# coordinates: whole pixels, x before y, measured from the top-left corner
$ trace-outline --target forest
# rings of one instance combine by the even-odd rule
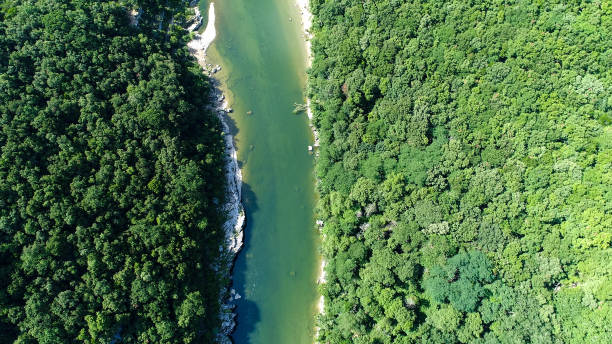
[[[209,106],[210,81],[201,72],[185,46],[188,34],[181,24],[185,19],[186,3],[181,0],[168,1],[2,0],[0,4],[0,343],[212,343],[219,326],[219,289],[223,282],[216,265],[223,240],[221,225],[225,218],[218,210],[224,199],[224,143],[218,120]],[[137,26],[127,15],[138,7],[143,10]]]
[[[319,287],[325,299],[324,312],[318,317],[319,343],[349,344],[460,343],[612,343],[612,3],[604,1],[453,0],[449,1],[403,0],[312,0],[314,62],[309,74],[309,92],[321,141],[316,170],[320,197],[316,216],[322,220],[323,254],[326,260],[327,282]]]

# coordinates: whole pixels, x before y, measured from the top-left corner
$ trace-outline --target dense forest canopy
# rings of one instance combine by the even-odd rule
[[[327,260],[327,283],[322,286],[326,310],[319,320],[321,343],[612,343],[612,84],[612,5],[607,1],[478,1],[310,0],[314,17],[313,64],[310,74],[310,95],[313,101],[315,126],[320,130],[321,146],[317,167],[320,217],[323,221],[323,253]]]
[[[224,148],[218,120],[208,107],[209,81],[202,75],[184,45],[188,34],[179,26],[185,17],[185,1],[134,1],[130,2],[67,0],[0,1],[0,343],[211,343],[219,326],[218,297],[221,282],[214,265],[223,237],[218,207],[224,196]],[[131,26],[127,11],[141,7],[144,12],[137,27]]]

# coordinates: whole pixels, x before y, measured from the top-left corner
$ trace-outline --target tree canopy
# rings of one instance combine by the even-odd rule
[[[325,313],[319,317],[320,343],[612,343],[612,333],[606,324],[612,323],[612,171],[612,7],[606,1],[488,1],[312,0],[314,60],[309,79],[309,91],[321,144],[317,166],[319,201],[318,216],[323,222],[323,252],[327,262],[327,282],[321,288],[325,298]]]
[[[210,85],[184,47],[188,34],[179,26],[185,11],[184,1],[149,1],[137,2],[62,0],[20,1],[0,1],[0,342],[5,343],[193,343],[212,342],[219,327],[219,289],[223,283],[216,264],[223,238],[219,208],[224,196],[224,144],[220,124],[208,104]],[[137,27],[130,26],[127,12],[137,5],[146,11]]]

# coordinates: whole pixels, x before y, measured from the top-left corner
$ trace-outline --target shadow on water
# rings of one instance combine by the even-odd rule
[[[222,115],[223,119],[229,130],[229,133],[232,137],[234,147],[237,153],[239,148],[237,136],[239,129],[234,118],[233,118],[228,114],[226,113]],[[248,159],[248,155],[247,155],[238,161],[238,168],[242,170]],[[243,192],[244,194],[244,187]]]
[[[256,303],[252,301],[246,299],[238,302],[238,306],[240,309],[241,318],[236,321],[237,323],[240,322],[240,332],[234,332],[231,339],[234,344],[251,344],[252,342],[248,335],[254,331],[257,323],[261,320],[260,317],[261,317],[259,309]],[[239,321],[244,318],[244,322]]]
[[[238,134],[239,130],[236,124],[236,121],[230,116],[226,114],[224,114],[224,119],[228,127],[229,131],[230,134],[234,137],[234,141],[236,141],[236,135]],[[236,147],[236,142],[234,142],[234,143]]]
[[[236,139],[236,134],[238,134],[238,127],[236,124],[236,120],[230,116],[232,115],[227,113],[223,115],[223,119],[224,119],[230,132],[229,132],[234,138],[235,141]],[[234,146],[236,146],[236,142],[234,142]]]
[[[257,197],[252,189],[249,184],[243,182],[242,187],[242,202],[244,207],[248,214],[252,214],[258,211],[259,209],[257,202]],[[250,234],[244,233],[248,235]],[[248,223],[247,226],[248,228]]]
[[[255,329],[257,324],[261,319],[260,311],[256,303],[248,299],[244,282],[246,278],[245,274],[247,261],[246,257],[253,239],[252,230],[254,223],[252,214],[258,211],[257,199],[256,195],[248,184],[243,183],[242,188],[242,202],[247,215],[246,225],[244,231],[244,244],[243,248],[239,254],[233,268],[234,283],[233,287],[236,291],[242,297],[235,302],[239,310],[236,322],[240,322],[240,332],[235,331],[231,336],[234,344],[250,344],[249,336]]]

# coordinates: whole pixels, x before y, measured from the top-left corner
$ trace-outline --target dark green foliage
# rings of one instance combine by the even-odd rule
[[[324,254],[328,262],[328,283],[322,288],[326,299],[326,313],[320,317],[321,343],[610,343],[612,331],[603,324],[612,323],[612,127],[612,39],[612,8],[608,2],[518,1],[496,1],[310,0],[314,19],[314,61],[310,76],[310,94],[314,110],[314,122],[321,135],[321,152],[317,163],[320,197],[319,216],[324,222]]]
[[[218,293],[221,280],[213,268],[223,237],[217,204],[223,200],[223,140],[216,117],[206,108],[209,86],[185,48],[185,32],[178,28],[158,27],[144,20],[138,28],[129,27],[125,6],[115,1],[46,0],[42,1],[3,1],[0,7],[0,195],[0,343],[109,343],[118,338],[123,343],[193,343],[212,342],[218,325]],[[166,15],[184,12],[184,1],[165,2]]]
[[[485,285],[491,282],[493,278],[491,271],[491,264],[486,256],[479,251],[471,251],[456,255],[451,258],[442,266],[436,266],[429,272],[429,276],[425,277],[423,284],[425,290],[433,300],[439,303],[450,302],[455,309],[465,312],[470,312],[475,310],[476,306],[480,299],[486,295],[485,290]]]

